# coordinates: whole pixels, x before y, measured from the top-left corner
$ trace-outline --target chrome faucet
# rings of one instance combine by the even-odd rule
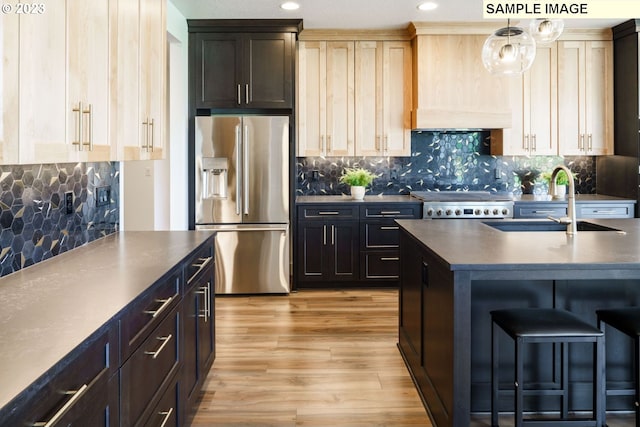
[[[560,171],[564,171],[568,178],[569,183],[567,217],[557,218],[550,216],[548,218],[556,222],[567,225],[567,229],[566,231],[567,235],[573,235],[577,233],[577,225],[575,203],[575,185],[573,176],[569,168],[563,165],[559,165],[553,170],[550,181],[549,190],[550,193],[555,195],[556,177]]]

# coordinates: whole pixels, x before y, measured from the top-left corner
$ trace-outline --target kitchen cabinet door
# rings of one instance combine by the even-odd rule
[[[558,43],[558,138],[561,155],[602,155],[613,154],[613,64],[612,41],[563,41]]]
[[[19,87],[19,104],[17,118],[19,125],[20,163],[32,163],[63,162],[67,161],[72,150],[71,144],[66,141],[67,114],[71,114],[66,105],[66,36],[67,32],[65,0],[51,0],[46,3],[46,11],[41,14],[24,14],[19,16],[19,80],[15,82]]]
[[[503,130],[505,135],[502,147],[498,147],[498,151],[492,147],[493,153],[501,155],[558,155],[557,132],[557,45],[553,44],[549,46],[538,46],[535,60],[531,68],[515,81],[514,88],[510,91],[514,108],[512,128]]]
[[[300,42],[299,68],[298,115],[298,156],[353,156],[355,152],[354,141],[355,137],[354,76],[354,42]]]
[[[411,104],[411,48],[409,42],[373,41],[358,41],[355,45],[355,155],[387,156],[410,156]]]
[[[115,90],[115,109],[116,123],[112,129],[118,140],[117,160],[140,160],[161,159],[165,157],[164,142],[165,135],[166,77],[166,2],[154,0],[118,0],[117,23],[117,79]]]
[[[96,0],[89,2],[82,0],[67,0],[67,7],[67,45],[67,142],[72,145],[72,153],[69,160],[80,161],[107,161],[115,157],[111,152],[109,128],[110,113],[109,109],[110,93],[109,69],[111,61],[109,46],[111,9],[115,7],[115,0]]]
[[[19,14],[0,14],[0,58],[2,62],[0,69],[0,111],[0,164],[15,164],[19,163],[19,78],[19,40],[16,36],[19,32]]]

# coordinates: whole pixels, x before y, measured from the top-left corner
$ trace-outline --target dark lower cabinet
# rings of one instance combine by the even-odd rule
[[[373,202],[367,203],[346,201],[339,203],[300,204],[297,209],[298,219],[295,234],[295,262],[297,286],[304,287],[363,286],[395,286],[400,277],[399,229],[395,219],[421,219],[421,204],[417,202],[397,202],[393,203]]]
[[[185,404],[185,418],[188,424],[193,414],[190,409],[194,408],[199,396],[199,391],[212,365],[215,354],[215,319],[213,315],[214,299],[214,272],[213,255],[210,251],[198,258],[195,265],[201,266],[187,281],[185,296],[183,302],[184,336],[184,363],[182,373],[182,391]]]
[[[179,416],[180,394],[180,384],[178,381],[174,381],[166,390],[155,407],[150,412],[147,416],[144,427],[155,427],[159,426],[164,427],[176,427],[181,425]]]

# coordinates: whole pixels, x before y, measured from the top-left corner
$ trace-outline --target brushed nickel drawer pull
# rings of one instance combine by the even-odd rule
[[[154,318],[155,318],[170,305],[174,297],[172,296],[166,299],[156,299],[157,304],[158,303],[162,303],[162,304],[156,311],[148,310],[142,311],[146,314],[150,314]]]
[[[399,257],[381,257],[380,260],[383,261],[399,261]]]
[[[159,348],[155,351],[145,351],[144,354],[152,356],[153,359],[156,359],[161,352],[162,352],[164,348],[169,342],[172,338],[172,334],[167,335],[169,336],[163,337],[156,337],[157,340],[162,341],[162,343]]]
[[[84,384],[77,390],[70,390],[63,393],[67,395],[72,395],[70,399],[53,415],[49,421],[43,422],[37,422],[31,425],[34,427],[50,427],[56,424],[68,411],[76,402],[88,389],[88,385]]]
[[[394,215],[401,214],[401,212],[399,211],[381,211],[380,214],[383,215]]]
[[[336,211],[320,211],[319,210],[318,215],[337,215],[340,213]]]
[[[187,281],[188,285],[208,264],[212,259],[212,257],[208,257],[204,258],[200,257],[202,258],[198,258],[198,261],[193,263],[191,266],[199,269],[192,275],[191,275]]]
[[[552,214],[556,212],[555,210],[533,210],[532,213],[537,214]]]
[[[612,215],[618,213],[614,210],[604,210],[594,209],[592,212],[595,214],[603,214]]]
[[[161,427],[165,427],[165,426],[169,420],[173,411],[173,408],[170,408],[168,411],[164,411],[158,412],[158,415],[164,416],[164,418],[160,426]]]
[[[399,226],[381,226],[380,229],[383,230],[399,230]]]

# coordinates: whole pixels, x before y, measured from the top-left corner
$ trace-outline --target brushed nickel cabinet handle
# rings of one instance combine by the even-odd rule
[[[534,134],[532,136],[532,151],[535,152],[537,148],[537,136],[538,135]]]
[[[399,261],[399,257],[381,257],[380,260],[383,261]]]
[[[340,213],[336,211],[320,211],[319,210],[318,215],[337,215]]]
[[[380,145],[381,137],[378,135],[375,140],[375,151],[382,151]]]
[[[88,384],[84,384],[77,390],[64,391],[64,394],[72,396],[48,421],[44,422],[37,422],[32,424],[32,427],[49,427],[53,426],[58,422],[61,417],[65,415],[68,411],[76,402],[86,392],[88,388]]]
[[[249,104],[249,84],[245,84],[245,103],[248,104]]]
[[[584,144],[584,134],[580,134],[579,144],[578,148],[580,149],[578,150],[584,150],[585,145]]]
[[[381,211],[380,214],[383,215],[397,215],[402,213],[399,211]]]
[[[524,138],[523,139],[523,145],[522,147],[523,149],[528,151],[529,149],[529,134],[525,134]]]
[[[388,152],[388,135],[385,135],[384,139],[384,143],[383,154],[389,153]]]
[[[169,420],[174,409],[172,408],[171,407],[168,411],[164,411],[158,412],[158,415],[164,416],[164,418],[161,424],[160,423],[160,427],[165,427],[165,426]]]
[[[79,151],[82,151],[82,143],[83,125],[82,127],[83,113],[82,102],[78,102],[78,107],[72,108],[72,112],[77,113],[76,126],[76,134],[73,142],[72,140],[72,145],[77,145]]]
[[[335,244],[335,226],[333,225],[331,225],[331,245],[334,246]]]
[[[383,230],[399,230],[399,227],[397,226],[381,226],[380,229]]]
[[[323,244],[325,247],[327,243],[326,234],[326,225],[323,225]]]
[[[237,84],[237,104],[240,105],[241,105],[241,85],[239,84]]]
[[[172,338],[172,334],[167,335],[169,336],[163,337],[156,337],[157,340],[162,341],[162,343],[159,348],[155,351],[145,351],[144,354],[152,356],[152,359],[156,359],[166,346]]]
[[[154,150],[154,145],[155,141],[154,134],[154,120],[155,119],[151,118],[149,124],[150,143],[147,148],[149,149],[147,150],[153,152]]]
[[[187,285],[188,284],[210,263],[212,259],[212,257],[206,257],[204,258],[200,258],[197,260],[199,261],[192,264],[192,267],[198,268],[198,270],[192,275],[191,275],[187,281]]]
[[[172,296],[166,299],[156,299],[156,302],[162,304],[156,311],[148,310],[143,311],[143,313],[152,315],[153,318],[155,318],[170,305],[174,297]]]
[[[326,148],[327,153],[330,153],[332,148],[331,147],[331,136],[329,135],[325,138],[327,139]]]
[[[593,147],[592,141],[593,143],[592,133],[588,134],[588,150],[591,151],[592,151]]]

